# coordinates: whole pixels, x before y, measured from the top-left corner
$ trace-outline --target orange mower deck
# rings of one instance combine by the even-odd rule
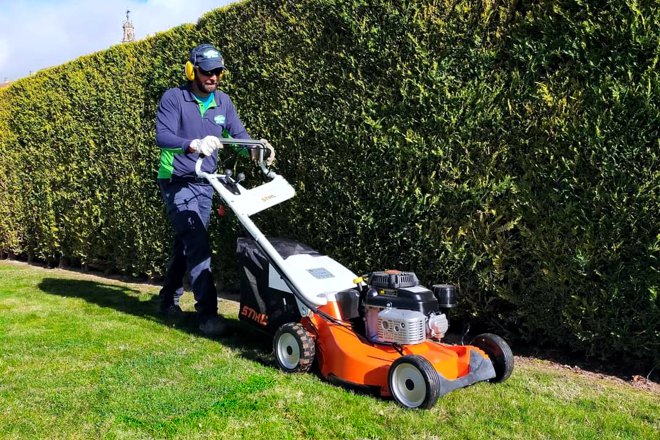
[[[316,355],[321,375],[327,379],[337,379],[348,384],[376,388],[380,389],[380,394],[385,397],[392,396],[387,378],[392,364],[403,356],[408,355],[421,356],[429,362],[438,374],[442,387],[441,395],[458,388],[470,385],[478,381],[487,380],[495,376],[487,354],[476,346],[462,345],[450,345],[431,340],[425,341],[419,344],[396,347],[392,345],[373,343],[358,334],[350,327],[350,323],[340,324],[333,323],[314,313],[311,317],[303,319],[303,324],[312,334],[316,335]],[[319,309],[341,320],[336,303],[330,302]]]

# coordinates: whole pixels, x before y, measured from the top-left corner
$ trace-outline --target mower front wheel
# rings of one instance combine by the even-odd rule
[[[315,355],[315,343],[310,333],[299,323],[285,323],[279,328],[275,334],[273,342],[273,349],[278,366],[285,372],[292,373],[307,372],[311,368]]]
[[[495,383],[502,382],[509,378],[512,373],[514,366],[514,357],[511,349],[504,339],[497,335],[489,333],[486,333],[475,336],[469,344],[481,349],[487,354],[491,361],[495,370],[496,374],[495,378],[491,379],[490,382]]]
[[[420,408],[427,409],[432,407],[440,396],[441,386],[440,378],[433,366],[427,359],[417,355],[406,355],[396,360],[390,368],[388,375],[388,382],[391,394],[398,403],[407,408]]]

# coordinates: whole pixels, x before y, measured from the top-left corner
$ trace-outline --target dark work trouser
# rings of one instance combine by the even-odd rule
[[[178,298],[183,292],[183,278],[187,269],[190,273],[191,283],[196,302],[195,306],[201,321],[217,315],[217,292],[214,284],[210,266],[211,258],[211,253],[208,229],[212,204],[213,188],[208,184],[192,180],[187,182],[165,180],[161,179],[159,183],[161,194],[165,202],[168,216],[175,232],[175,240],[171,259],[167,271],[163,287],[160,292],[161,308],[178,303]]]

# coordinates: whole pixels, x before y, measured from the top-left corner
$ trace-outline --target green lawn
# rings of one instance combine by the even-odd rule
[[[328,383],[313,374],[287,375],[273,368],[269,340],[236,324],[237,333],[219,340],[206,339],[195,332],[193,312],[179,324],[163,321],[155,314],[157,287],[125,283],[68,271],[37,268],[21,263],[0,260],[0,438],[141,438],[358,439],[445,439],[544,438],[643,439],[660,438],[660,396],[622,383],[560,372],[541,361],[520,363],[509,381],[499,385],[483,383],[443,396],[431,411],[404,410],[392,401],[355,393]],[[236,304],[225,302],[223,309],[228,316],[236,318]],[[192,311],[191,294],[186,294],[184,309]]]

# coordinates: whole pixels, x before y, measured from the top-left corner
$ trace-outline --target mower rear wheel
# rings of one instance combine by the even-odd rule
[[[279,328],[275,334],[273,342],[273,349],[278,366],[284,371],[290,373],[307,372],[311,368],[315,355],[315,343],[310,333],[299,323],[285,323]]]
[[[426,359],[417,355],[406,355],[396,360],[389,369],[388,378],[388,382],[391,394],[398,403],[407,408],[431,408],[436,402],[440,395],[441,387],[441,382],[438,374],[431,363]]]
[[[486,352],[492,363],[496,373],[496,377],[489,381],[493,383],[503,382],[511,376],[514,366],[514,357],[511,349],[504,339],[497,335],[489,333],[484,333],[473,338],[470,344],[479,348]]]

